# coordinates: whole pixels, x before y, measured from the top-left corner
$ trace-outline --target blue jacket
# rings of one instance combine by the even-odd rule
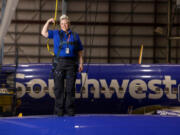
[[[83,47],[78,34],[77,33],[73,34],[71,30],[68,30],[68,34],[66,34],[62,29],[61,31],[57,30],[48,30],[48,38],[53,38],[54,46],[54,54],[57,56],[60,45],[60,39],[63,40],[61,42],[63,43],[62,46],[61,50],[59,54],[59,57],[77,57],[78,53],[76,52],[83,50]],[[69,52],[67,55],[66,51],[66,48],[69,48]],[[76,45],[71,43],[75,43],[74,41],[76,40]],[[62,35],[62,39],[60,37],[60,35]],[[73,36],[75,35],[76,37]]]

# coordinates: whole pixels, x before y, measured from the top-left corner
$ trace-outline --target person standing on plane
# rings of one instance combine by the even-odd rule
[[[83,69],[83,55],[82,57],[83,51],[83,47],[78,34],[74,32],[71,31],[70,26],[70,20],[68,16],[63,14],[60,18],[60,24],[61,30],[48,30],[49,24],[51,23],[55,23],[54,19],[50,18],[45,24],[43,28],[41,33],[44,37],[49,38],[53,38],[54,44],[54,51],[56,64],[54,72],[54,82],[55,88],[54,86],[55,102],[55,112],[58,116],[62,116],[66,113],[70,116],[74,116],[75,114],[75,83],[77,75],[77,71],[81,72]],[[65,87],[64,85],[65,82]]]

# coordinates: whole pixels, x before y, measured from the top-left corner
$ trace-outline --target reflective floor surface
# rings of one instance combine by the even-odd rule
[[[73,117],[66,116],[62,117],[58,117],[53,115],[46,116],[25,116],[21,118],[16,117],[12,117],[0,118],[0,135],[137,135],[172,135],[176,135],[180,133],[180,117],[160,116],[127,115],[77,115]]]

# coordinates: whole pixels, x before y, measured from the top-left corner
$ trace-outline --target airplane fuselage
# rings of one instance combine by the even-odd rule
[[[126,113],[129,107],[133,108],[133,109],[144,106],[151,105],[176,106],[180,105],[180,65],[148,65],[126,64],[91,64],[84,66],[84,70],[82,73],[78,73],[76,83],[76,94],[75,92],[77,113]],[[54,95],[53,91],[54,85],[53,77],[51,71],[51,64],[25,64],[18,66],[16,74],[16,80],[17,96],[20,101],[21,99],[21,104],[18,109],[21,111],[30,112],[37,113],[35,112],[48,113],[52,113],[54,104]]]

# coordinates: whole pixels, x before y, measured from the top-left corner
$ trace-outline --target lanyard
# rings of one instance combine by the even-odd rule
[[[68,38],[67,40],[66,38],[64,39],[68,42],[66,43],[69,43],[70,35],[69,33]]]
[[[65,39],[67,43],[67,48],[69,48],[69,46],[70,34],[68,35],[68,39],[65,38]]]

